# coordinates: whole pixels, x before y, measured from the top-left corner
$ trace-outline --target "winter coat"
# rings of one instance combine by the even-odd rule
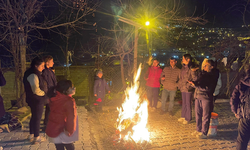
[[[23,81],[26,94],[26,101],[30,107],[31,102],[33,104],[45,105],[44,104],[46,99],[48,99],[48,98],[46,94],[47,88],[45,83],[46,83],[41,75],[41,71],[40,73],[37,69],[29,68],[24,74]]]
[[[54,138],[58,136],[59,134],[65,130],[69,133],[69,136],[73,134],[76,130],[76,123],[77,113],[75,99],[67,95],[61,93],[57,91],[56,94],[56,96],[51,98],[49,103],[50,109],[49,119],[47,124],[46,131],[45,131],[48,136]]]
[[[240,80],[240,82],[235,87],[232,93],[230,100],[231,109],[234,114],[238,114],[236,115],[240,118],[244,117],[243,116],[242,109],[243,109],[243,105],[240,105],[244,103],[246,99],[249,100],[250,100],[249,95],[250,97],[250,89],[249,91],[250,85],[250,75],[247,75],[244,79]]]
[[[146,73],[144,78],[147,80],[146,85],[150,87],[154,87],[156,88],[160,87],[160,79],[162,71],[163,70],[159,67],[154,67],[152,66],[148,68],[147,73]]]
[[[197,77],[198,78],[197,80],[193,82],[195,86],[194,85],[195,89],[194,96],[195,99],[204,100],[212,101],[213,99],[213,94],[215,87],[217,83],[217,79],[215,77],[212,72],[210,72],[202,71],[202,73],[201,71]]]
[[[173,69],[170,65],[169,67],[165,67],[162,72],[161,74],[161,78],[164,77],[165,77],[165,80],[161,80],[161,82],[163,85],[164,89],[171,91],[176,91],[177,89],[177,85],[178,85],[177,83],[179,78],[180,70],[180,69],[176,67],[174,68]]]
[[[190,83],[187,82],[189,81],[195,81],[197,80],[197,76],[196,76],[195,72],[191,71],[191,70],[188,66],[183,64],[182,68],[181,68],[179,76],[178,87],[181,92],[193,92],[194,90],[194,89]]]
[[[57,82],[55,74],[49,67],[48,69],[45,65],[45,68],[42,73],[42,75],[44,79],[47,83],[48,92],[47,96],[48,94],[48,97],[52,97],[55,93],[55,91],[56,93],[55,88],[57,84]]]
[[[106,92],[107,91],[105,90],[110,91],[109,87],[105,79],[104,78],[100,78],[97,76],[95,77],[94,88],[94,95],[97,94],[97,98],[96,96],[97,99],[100,98],[103,100],[105,96]]]
[[[4,116],[5,112],[5,110],[2,95],[1,97],[1,92],[0,94],[0,118]],[[6,83],[6,81],[1,71],[0,72],[0,86],[4,86]]]

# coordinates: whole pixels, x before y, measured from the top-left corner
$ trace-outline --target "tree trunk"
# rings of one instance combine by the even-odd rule
[[[26,39],[24,35],[24,33],[21,33],[19,36],[20,52],[20,56],[21,68],[21,72],[19,80],[20,86],[20,102],[21,100],[20,105],[22,106],[26,106],[26,103],[24,93],[25,93],[24,89],[24,85],[22,84],[22,80],[25,72],[26,70]]]
[[[123,87],[122,86],[122,90],[125,86],[126,87],[125,77],[124,76],[124,68],[123,64],[124,56],[126,55],[122,54],[120,58],[121,74],[121,78]]]

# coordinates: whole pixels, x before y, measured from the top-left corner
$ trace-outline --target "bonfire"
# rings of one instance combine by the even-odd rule
[[[119,134],[119,139],[125,141],[131,141],[137,143],[142,143],[149,142],[150,134],[148,131],[147,127],[148,117],[148,103],[147,99],[143,98],[142,97],[139,93],[139,79],[141,71],[141,63],[138,70],[134,78],[134,82],[125,91],[125,99],[122,105],[122,107],[117,108],[117,109],[119,113],[117,121],[117,134]]]

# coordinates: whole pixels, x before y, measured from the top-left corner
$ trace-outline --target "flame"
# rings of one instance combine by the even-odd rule
[[[117,121],[117,130],[118,128],[120,134],[120,138],[122,138],[125,140],[131,140],[131,139],[137,143],[140,142],[149,141],[149,137],[150,137],[148,130],[146,127],[148,120],[148,103],[146,99],[141,99],[141,98],[138,92],[139,85],[139,81],[138,80],[140,76],[141,70],[141,63],[134,79],[134,83],[129,87],[126,89],[125,94],[126,97],[124,103],[123,101],[122,107],[116,109],[120,112],[119,113]]]

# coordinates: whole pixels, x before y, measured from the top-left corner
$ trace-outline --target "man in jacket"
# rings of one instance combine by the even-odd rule
[[[176,67],[177,60],[175,58],[171,57],[170,60],[170,66],[164,68],[161,74],[161,83],[162,83],[164,88],[162,92],[162,96],[161,99],[162,105],[160,114],[164,114],[166,110],[165,108],[166,106],[166,101],[169,96],[169,105],[168,109],[169,115],[173,116],[173,112],[172,112],[174,104],[174,99],[176,95],[177,85],[179,75],[180,71],[180,69]]]
[[[235,89],[234,89],[231,97],[230,100],[231,109],[235,116],[236,117],[239,119],[238,129],[238,133],[236,149],[239,150],[247,150],[248,140],[249,142],[250,136],[250,96],[249,98],[250,92],[250,64],[244,66],[244,68],[246,73],[246,77],[244,79],[240,81],[238,85],[236,85]]]
[[[57,84],[57,82],[55,74],[51,68],[52,68],[54,64],[53,59],[53,57],[49,55],[43,58],[45,62],[45,68],[42,73],[42,75],[44,79],[47,83],[48,94],[47,94],[50,99],[55,93],[55,88]],[[48,102],[46,105],[44,121],[44,124],[46,127],[48,120],[49,113],[50,111]]]

